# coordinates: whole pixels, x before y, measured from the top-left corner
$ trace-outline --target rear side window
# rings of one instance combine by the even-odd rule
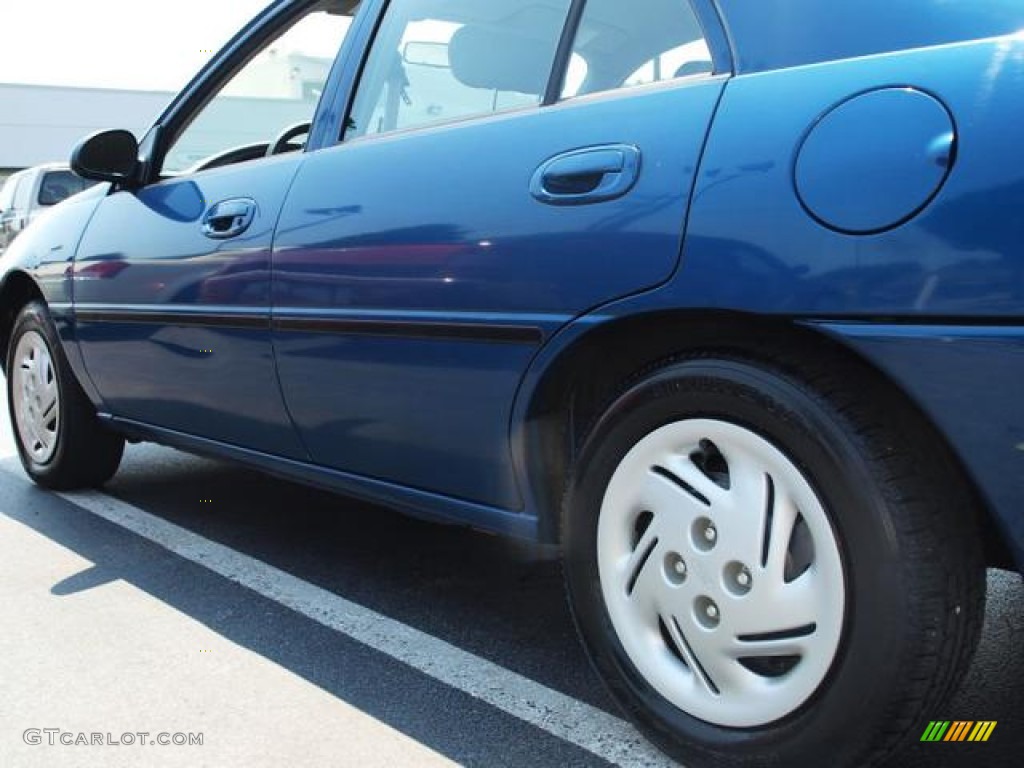
[[[563,98],[674,79],[706,76],[713,72],[712,57],[699,22],[688,0],[588,0],[574,42],[574,60],[570,64],[562,94]]]
[[[43,177],[38,194],[37,201],[41,206],[52,206],[71,196],[91,187],[95,182],[85,180],[70,171],[62,170],[46,172]]]
[[[465,0],[455,3],[448,0],[392,0],[369,53],[346,128],[345,138],[383,133],[515,108],[541,104],[550,77],[557,48],[568,14],[571,0]]]

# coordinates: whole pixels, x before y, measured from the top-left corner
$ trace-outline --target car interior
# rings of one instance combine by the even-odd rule
[[[491,112],[539,104],[547,89],[550,72],[570,4],[568,0],[538,0],[526,5],[508,0],[417,0],[393,5],[379,31],[361,75],[357,99],[343,136],[344,140]],[[711,56],[698,21],[687,7],[670,0],[656,0],[654,13],[665,21],[653,25],[648,14],[637,15],[615,0],[591,0],[578,30],[562,97],[569,98],[626,87],[680,78],[707,76],[713,72]],[[280,122],[276,134],[205,155],[183,168],[165,166],[164,177],[196,172],[303,149],[317,100],[297,103],[293,113],[306,112],[306,119]],[[259,57],[275,50],[290,29],[240,64],[195,119],[196,126],[213,111]],[[329,17],[353,17],[361,3],[355,0],[330,0],[314,6],[293,28]],[[319,88],[321,93],[329,68],[325,66]],[[191,124],[178,134],[187,134]]]

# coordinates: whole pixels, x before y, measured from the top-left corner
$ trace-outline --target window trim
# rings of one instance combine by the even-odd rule
[[[716,0],[676,0],[679,4],[687,3],[701,31],[701,37],[706,45],[711,56],[712,70],[698,78],[690,79],[703,81],[727,78],[733,76],[732,51],[721,18],[716,9]],[[569,51],[567,58],[561,64],[562,68],[558,78],[558,89],[552,104],[594,96],[603,93],[618,93],[651,86],[676,83],[680,78],[669,77],[642,84],[620,87],[565,97],[562,93],[571,58],[575,48],[575,42],[587,8],[587,0],[575,0],[580,6],[580,17],[576,19],[574,30],[568,41]],[[655,59],[669,52],[664,51],[656,55]]]
[[[356,89],[361,79],[371,48],[391,0],[364,0],[344,42],[327,81],[318,107],[314,115],[311,130],[305,147],[308,152],[335,146],[342,143],[346,125],[354,103]]]
[[[716,0],[684,0],[690,3],[702,28],[705,40],[711,53],[713,65],[713,75],[720,75],[733,76],[735,72],[735,53],[733,43]]]
[[[550,75],[548,84],[540,106],[542,108],[556,103],[560,100],[563,87],[568,74],[569,67],[579,29],[586,9],[586,0],[572,0],[568,16],[563,28]]]
[[[680,85],[672,79],[631,88],[587,94],[568,100],[560,98],[575,44],[575,40],[586,9],[587,0],[572,0],[555,54],[547,87],[539,104],[514,107],[478,115],[469,115],[422,125],[412,126],[381,134],[369,134],[345,138],[345,127],[355,103],[355,97],[373,46],[392,0],[364,0],[329,78],[313,121],[313,127],[306,148],[307,152],[330,147],[386,139],[439,128],[530,111],[544,111],[578,99],[605,98],[610,94],[624,96],[643,88]],[[676,0],[689,4],[697,20],[712,56],[713,71],[698,82],[719,81],[734,75],[732,49],[716,0]]]
[[[162,176],[160,172],[168,150],[195,118],[217,95],[223,87],[271,42],[311,12],[322,0],[278,0],[243,27],[200,71],[177,95],[159,117],[140,143],[143,166],[139,182],[143,186],[182,176]],[[336,53],[327,82],[331,82],[341,57],[357,24],[368,8],[377,4],[380,0],[366,0],[359,8],[343,43]],[[314,128],[329,89],[326,84],[313,117]]]
[[[429,123],[407,127],[377,134],[366,134],[345,138],[345,129],[351,116],[359,86],[362,82],[372,50],[393,0],[368,0],[367,15],[373,8],[373,23],[359,30],[359,39],[347,53],[346,60],[339,68],[338,81],[332,89],[330,81],[321,102],[322,107],[328,103],[326,98],[329,90],[332,102],[336,104],[340,93],[344,93],[344,110],[340,113],[343,118],[331,127],[335,130],[335,138],[332,144],[318,143],[317,148],[353,143],[398,135],[498,116],[540,109],[550,105],[547,101],[552,79],[559,70],[559,59],[566,36],[566,32],[575,12],[580,13],[573,25],[574,30],[578,25],[586,0],[569,0],[569,8],[551,67],[548,82],[538,104],[509,107],[478,114],[461,116]],[[358,56],[354,64],[349,59],[358,42]],[[570,56],[575,33],[569,37]],[[350,37],[355,37],[354,28],[350,33]]]

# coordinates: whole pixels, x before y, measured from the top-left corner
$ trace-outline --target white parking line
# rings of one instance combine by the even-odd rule
[[[13,437],[10,436],[8,430],[0,428],[0,462],[7,462],[17,457],[17,448],[13,441]],[[13,463],[17,466],[17,461]]]
[[[670,766],[674,763],[646,742],[632,726],[623,720],[405,624],[350,601],[245,554],[236,551],[102,493],[93,491],[58,494],[64,499],[209,570],[393,658],[450,687],[455,688],[622,768]],[[18,461],[7,458],[0,463],[5,472],[20,473]]]

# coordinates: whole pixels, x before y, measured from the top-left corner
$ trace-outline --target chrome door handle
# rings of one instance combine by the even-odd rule
[[[247,198],[236,198],[217,203],[210,207],[203,219],[202,230],[205,236],[215,239],[226,239],[235,237],[246,231],[252,223],[256,215],[257,207],[254,200]]]
[[[530,192],[538,201],[553,205],[578,205],[595,203],[614,199],[623,196],[631,190],[638,180],[641,166],[641,152],[636,146],[621,144],[613,144],[574,150],[558,155],[542,164],[531,179]]]

